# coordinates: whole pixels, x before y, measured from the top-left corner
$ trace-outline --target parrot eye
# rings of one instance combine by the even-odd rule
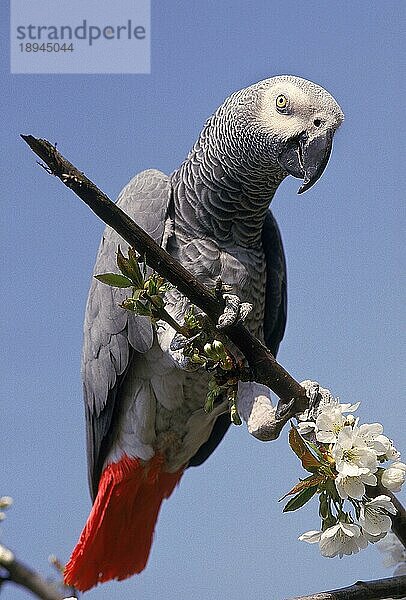
[[[280,94],[276,99],[276,106],[278,110],[282,110],[286,108],[288,104],[288,100],[286,96],[284,94]]]

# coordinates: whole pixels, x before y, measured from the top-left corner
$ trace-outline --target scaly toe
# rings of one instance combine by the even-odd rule
[[[244,321],[247,316],[252,309],[252,305],[246,302],[242,303],[237,295],[227,293],[223,295],[225,303],[225,307],[223,312],[219,319],[216,327],[219,329],[223,329],[230,326],[234,324],[239,320]]]

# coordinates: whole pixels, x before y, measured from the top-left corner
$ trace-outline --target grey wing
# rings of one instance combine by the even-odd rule
[[[119,306],[128,291],[110,287],[93,278],[86,307],[84,327],[84,341],[82,357],[82,376],[85,402],[89,483],[92,497],[95,497],[104,461],[110,448],[115,412],[118,408],[119,389],[133,354],[146,352],[151,347],[153,340],[152,325],[147,317],[140,317],[126,311]],[[157,170],[148,170],[139,174],[132,179],[119,195],[117,204],[161,245],[163,237],[166,217],[171,196],[171,187],[169,177]],[[129,245],[112,228],[106,227],[100,244],[93,275],[109,272],[117,272],[116,253],[119,244],[124,254]]]
[[[264,323],[264,340],[266,345],[271,351],[274,356],[276,356],[285,331],[287,316],[287,287],[286,264],[281,235],[277,223],[269,209],[266,216],[262,232],[262,243],[265,254],[266,264],[266,281],[265,300]]]

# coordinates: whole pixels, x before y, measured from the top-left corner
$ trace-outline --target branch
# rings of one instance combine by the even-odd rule
[[[309,595],[296,597],[288,600],[383,600],[389,597],[396,599],[400,599],[406,596],[406,576],[398,576],[390,578],[380,579],[367,582],[359,581],[350,586],[334,590]]]
[[[12,582],[30,591],[36,596],[42,600],[63,600],[70,591],[63,595],[58,589],[57,584],[48,582],[42,578],[39,574],[17,560],[9,549],[0,545],[0,567],[7,572],[7,576],[2,576],[2,582]]]
[[[56,176],[88,205],[96,215],[111,227],[145,258],[148,265],[171,283],[206,314],[215,325],[225,306],[221,299],[215,297],[212,292],[161,247],[142,229],[101,191],[81,172],[58,152],[55,147],[46,140],[36,138],[30,135],[21,135],[23,139],[46,164],[46,171]],[[296,414],[303,411],[309,405],[305,389],[279,364],[271,353],[240,321],[225,330],[226,335],[241,351],[248,361],[254,380],[267,386],[280,398],[278,409],[279,418],[274,422],[273,437],[277,438],[285,424]]]

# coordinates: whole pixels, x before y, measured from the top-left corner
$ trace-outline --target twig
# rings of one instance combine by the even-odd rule
[[[7,575],[2,578],[2,583],[12,582],[31,591],[36,596],[42,600],[63,600],[69,593],[63,594],[58,589],[57,584],[48,582],[41,577],[38,573],[17,560],[12,552],[7,548],[0,546],[0,567],[6,571]]]
[[[406,596],[406,576],[398,576],[396,577],[374,580],[367,582],[359,581],[350,586],[344,588],[303,596],[287,599],[289,600],[382,600],[390,597],[394,599],[400,599]]]

